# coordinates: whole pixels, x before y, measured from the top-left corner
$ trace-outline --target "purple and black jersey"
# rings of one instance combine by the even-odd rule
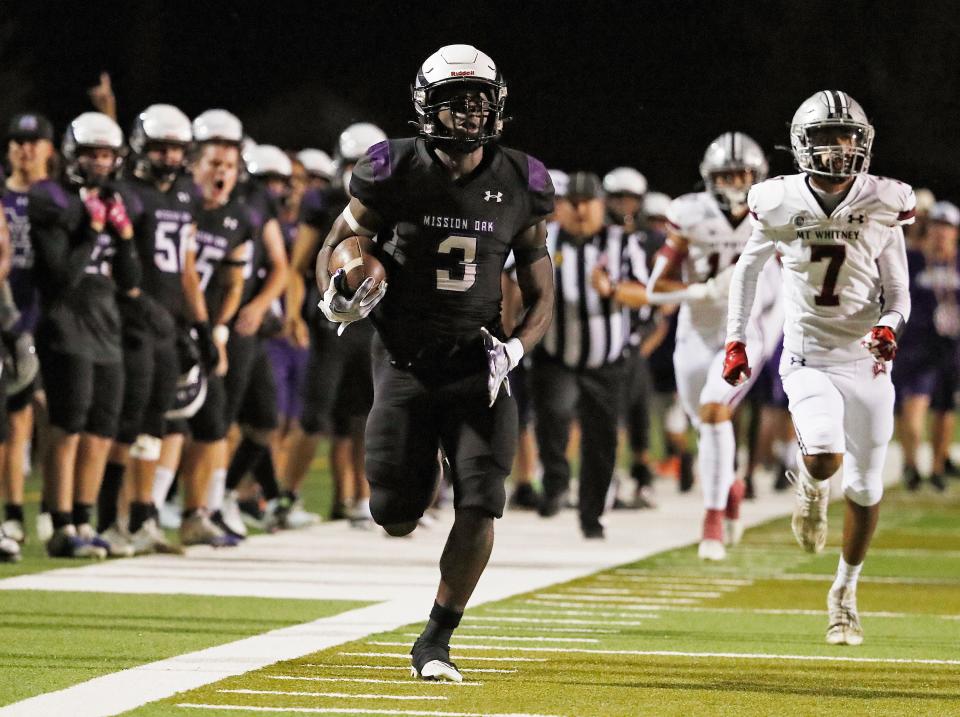
[[[88,215],[77,190],[47,179],[31,187],[28,206],[29,234],[34,255],[34,279],[40,295],[41,315],[37,330],[38,340],[48,349],[59,353],[79,356],[99,364],[115,363],[121,360],[120,318],[115,298],[116,290],[126,291],[139,285],[140,265],[133,242],[121,240],[109,230],[97,233],[90,227]]]
[[[160,191],[154,184],[135,177],[123,183],[120,189],[133,224],[137,249],[142,261],[143,273],[142,289],[150,296],[165,307],[175,318],[186,320],[186,307],[181,277],[186,252],[195,246],[195,219],[202,205],[201,193],[189,176],[180,176],[167,191]]]
[[[239,195],[246,206],[250,217],[256,228],[256,235],[249,261],[244,271],[244,288],[241,306],[245,305],[259,293],[269,273],[270,264],[262,236],[264,225],[271,220],[279,218],[279,209],[275,198],[271,196],[266,188],[254,180],[238,188]]]
[[[257,241],[260,228],[253,213],[235,194],[225,205],[212,209],[200,209],[197,218],[197,246],[196,267],[211,319],[218,313],[227,288],[226,275],[233,263],[227,259],[240,245],[247,245],[242,265],[245,271],[252,257],[254,245]]]
[[[12,253],[10,273],[8,279],[15,303],[20,313],[20,317],[13,329],[14,333],[34,332],[39,316],[39,305],[37,291],[33,277],[34,256],[29,234],[30,227],[28,215],[29,194],[3,188],[1,200],[10,236]]]
[[[553,211],[554,191],[543,163],[521,152],[496,145],[486,145],[482,162],[471,174],[455,180],[421,138],[384,141],[372,146],[352,171],[350,193],[385,220],[385,228],[376,239],[387,273],[389,289],[372,316],[388,352],[401,361],[414,361],[430,352],[436,356],[452,347],[479,339],[481,326],[502,336],[500,275],[515,238]]]

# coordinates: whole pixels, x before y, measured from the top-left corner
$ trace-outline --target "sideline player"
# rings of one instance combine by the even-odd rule
[[[730,290],[724,378],[734,386],[751,375],[747,344],[758,340],[748,335],[746,317],[753,302],[758,273],[776,251],[782,258],[786,315],[784,348],[780,369],[800,447],[792,529],[797,540],[808,552],[820,552],[826,543],[829,479],[842,471],[846,507],[841,556],[836,578],[828,594],[829,626],[825,637],[829,644],[860,645],[864,638],[856,607],[857,580],[879,516],[884,459],[893,430],[894,389],[889,375],[899,336],[910,313],[910,298],[902,225],[914,221],[915,196],[908,184],[868,174],[874,130],[860,105],[843,91],[817,92],[800,105],[790,126],[792,151],[801,173],[774,178],[753,188],[748,198],[754,230],[736,266]]]
[[[685,412],[698,429],[698,464],[705,509],[702,537],[697,554],[704,560],[724,560],[726,555],[725,545],[737,545],[742,534],[738,510],[744,491],[743,481],[735,481],[735,438],[731,414],[750,388],[750,383],[733,389],[721,380],[727,289],[734,264],[750,236],[746,198],[751,185],[766,178],[768,166],[762,149],[748,136],[739,132],[726,132],[709,144],[699,170],[707,188],[704,192],[684,195],[672,201],[669,218],[674,230],[659,253],[651,275],[649,302],[659,304],[682,304],[678,318],[674,363],[679,396]],[[757,339],[750,345],[758,364],[772,352],[780,332],[779,272],[773,261],[764,274],[761,298],[751,310],[750,331]],[[683,281],[674,278],[682,267]]]
[[[494,518],[501,517],[505,503],[504,481],[511,469],[518,433],[516,405],[503,388],[509,372],[542,337],[551,321],[553,305],[552,267],[545,244],[545,217],[553,211],[553,190],[545,165],[526,154],[499,146],[507,87],[491,57],[469,45],[448,45],[437,51],[419,68],[412,93],[421,136],[375,144],[354,169],[350,188],[353,199],[334,224],[317,259],[316,276],[324,296],[321,307],[328,319],[347,325],[370,314],[375,305],[374,402],[366,429],[366,473],[371,486],[371,511],[376,522],[396,537],[411,533],[431,501],[437,479],[437,450],[441,446],[448,459],[454,490],[455,520],[440,560],[441,579],[428,624],[412,648],[412,674],[425,679],[463,680],[449,656],[449,640],[488,561],[493,542]],[[391,289],[367,279],[349,300],[327,276],[331,252],[342,240],[357,234],[378,237]],[[527,312],[509,339],[502,331],[500,273],[510,250],[516,257],[518,280]]]

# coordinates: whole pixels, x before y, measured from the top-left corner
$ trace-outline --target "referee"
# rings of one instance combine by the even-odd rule
[[[605,223],[605,209],[600,179],[593,173],[579,172],[571,174],[567,196],[557,202],[557,222],[551,226],[546,243],[555,264],[555,320],[534,355],[532,382],[538,447],[543,468],[543,497],[538,511],[544,518],[557,514],[570,481],[570,468],[565,455],[571,422],[576,416],[582,432],[578,507],[581,527],[585,538],[602,539],[605,535],[600,521],[615,465],[618,420],[626,378],[623,354],[629,339],[629,310],[646,304],[645,280],[647,274],[645,258],[636,234],[626,234],[621,226]]]

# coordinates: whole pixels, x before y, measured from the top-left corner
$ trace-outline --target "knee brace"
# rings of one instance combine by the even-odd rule
[[[149,461],[157,461],[161,455],[162,439],[146,434],[139,434],[130,449],[130,454],[131,458]]]

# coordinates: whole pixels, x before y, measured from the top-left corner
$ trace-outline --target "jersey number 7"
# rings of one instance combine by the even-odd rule
[[[829,260],[820,294],[814,297],[815,304],[819,306],[838,306],[840,302],[839,295],[835,293],[836,284],[841,266],[845,260],[846,246],[842,244],[834,245],[812,245],[811,250],[810,262],[819,262],[825,259]]]

